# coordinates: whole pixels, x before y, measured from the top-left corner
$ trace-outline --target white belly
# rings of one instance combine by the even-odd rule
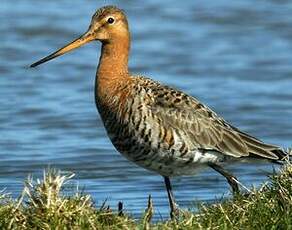
[[[193,175],[202,169],[208,166],[208,163],[215,163],[220,164],[223,160],[223,155],[217,152],[212,151],[208,152],[202,152],[197,150],[187,154],[187,156],[183,157],[179,157],[175,154],[172,154],[168,152],[153,153],[146,159],[142,161],[136,161],[132,160],[129,156],[125,155],[125,157],[134,162],[140,166],[149,170],[159,173],[160,175],[167,176]]]

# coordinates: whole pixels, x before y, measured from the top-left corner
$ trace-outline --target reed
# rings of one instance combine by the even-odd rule
[[[119,204],[119,211],[112,211],[104,202],[99,208],[95,205],[90,195],[81,193],[69,183],[74,174],[63,174],[59,171],[50,169],[45,171],[42,179],[34,179],[30,177],[26,180],[22,193],[18,199],[13,199],[2,191],[0,194],[0,229],[208,229],[292,229],[292,165],[289,163],[278,172],[268,178],[267,182],[257,189],[252,189],[250,193],[246,194],[239,194],[235,197],[227,200],[222,200],[210,205],[200,204],[196,212],[187,211],[183,211],[179,219],[175,221],[170,220],[159,222],[151,223],[152,216],[155,211],[155,205],[149,196],[148,204],[144,213],[140,220],[135,220],[122,209],[122,204]]]

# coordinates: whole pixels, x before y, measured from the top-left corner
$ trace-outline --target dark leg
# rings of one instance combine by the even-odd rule
[[[233,193],[233,194],[237,194],[239,193],[239,189],[237,181],[237,178],[235,177],[227,171],[220,166],[215,164],[209,164],[209,166],[226,178],[228,182],[232,189]]]
[[[170,213],[171,219],[173,219],[178,216],[178,215],[179,209],[178,211],[177,204],[175,202],[174,195],[173,197],[172,189],[169,177],[165,176],[164,175],[164,180],[167,191],[169,201],[170,209],[171,209]]]

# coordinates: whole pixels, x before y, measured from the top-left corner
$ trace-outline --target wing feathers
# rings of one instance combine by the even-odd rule
[[[267,158],[273,160],[281,159],[285,156],[285,152],[278,147],[273,145],[266,144],[259,140],[245,133],[230,125],[210,109],[202,104],[194,98],[187,95],[181,92],[168,87],[163,86],[155,82],[147,80],[149,84],[145,87],[145,91],[152,92],[151,96],[152,102],[149,108],[153,115],[159,119],[166,129],[170,128],[178,132],[183,132],[192,144],[194,146],[201,149],[212,150],[220,152],[226,155],[232,156],[237,158],[250,156],[254,157]],[[153,87],[153,91],[149,90],[149,85]]]

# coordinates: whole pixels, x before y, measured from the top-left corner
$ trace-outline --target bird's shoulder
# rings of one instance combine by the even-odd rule
[[[135,79],[137,88],[136,89],[143,92],[144,97],[149,98],[149,100],[147,100],[149,108],[156,114],[164,114],[168,116],[172,116],[177,119],[193,121],[194,117],[201,119],[207,119],[227,127],[230,127],[228,123],[214,112],[214,111],[194,97],[187,94],[182,91],[175,88],[163,84],[150,78],[142,76],[136,76]]]

